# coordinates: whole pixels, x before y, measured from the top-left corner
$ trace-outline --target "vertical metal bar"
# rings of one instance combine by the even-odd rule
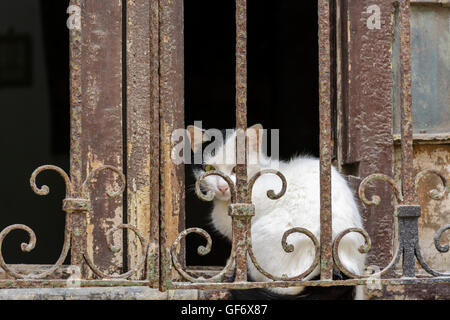
[[[160,179],[161,183],[160,196],[160,277],[160,289],[165,290],[170,287],[171,281],[180,278],[175,270],[170,269],[170,257],[168,253],[168,249],[175,239],[180,231],[184,229],[184,199],[185,195],[184,182],[184,164],[174,164],[171,157],[173,144],[171,137],[173,130],[184,128],[184,65],[183,0],[159,0],[160,60],[160,166],[161,175]],[[184,246],[182,244],[178,259],[185,265]]]
[[[413,153],[413,139],[412,116],[411,73],[410,33],[410,4],[409,0],[401,0],[399,4],[400,32],[400,48],[401,70],[401,137],[402,159],[402,188],[404,204],[412,204],[417,202],[415,193],[414,178]]]
[[[250,199],[247,198],[246,185],[247,185],[246,150],[246,145],[245,132],[247,128],[247,4],[246,0],[236,0],[236,128],[238,132],[236,148],[237,172],[236,184],[238,193],[237,200],[238,203],[250,203]]]
[[[82,105],[81,64],[82,66],[82,34],[81,29],[74,28],[69,31],[70,37],[70,115],[71,119],[70,148],[70,173],[72,184],[72,196],[75,198],[81,197],[82,173],[81,129]],[[85,234],[78,236],[72,236],[71,243],[71,264],[80,267],[80,271],[83,270],[83,256],[85,245],[84,240]],[[66,219],[71,231],[78,227],[82,226],[85,221],[86,217],[80,214],[72,214]],[[71,0],[70,4],[81,8],[82,0]]]
[[[151,183],[151,167],[152,163],[151,152],[151,137],[154,133],[151,128],[151,89],[152,66],[151,51],[151,33],[150,20],[151,12],[149,0],[126,0],[126,7],[126,94],[127,104],[126,102],[127,138],[126,144],[127,154],[127,195],[128,199],[127,214],[127,223],[135,225],[148,242],[149,241],[151,223],[150,214],[150,199],[149,195],[155,192],[154,187]],[[141,257],[140,241],[136,235],[130,232],[128,236],[127,252],[129,269],[135,266]],[[144,270],[139,270],[131,279],[142,279],[144,275]]]
[[[357,188],[360,182],[359,178],[364,178],[374,173],[382,173],[389,176],[393,176],[394,156],[392,139],[393,81],[392,65],[393,49],[393,20],[392,0],[379,0],[372,2],[357,0],[341,0],[341,24],[342,38],[340,51],[342,52],[341,72],[337,74],[342,78],[341,131],[341,163],[343,172],[358,179],[349,178],[353,185]],[[394,209],[391,201],[383,201],[377,206],[361,206],[361,214],[365,221],[365,229],[370,235],[373,245],[368,255],[368,264],[381,266],[389,264],[392,259],[392,251],[393,235],[392,226],[394,222],[392,213]],[[368,29],[368,22],[373,13],[367,13],[367,8],[373,4],[380,8],[381,29]],[[375,183],[374,188],[381,199],[391,199],[392,191],[388,184]]]
[[[81,9],[82,19],[82,67],[81,82],[83,90],[82,95],[82,117],[81,121],[82,129],[81,135],[82,163],[82,175],[85,179],[93,170],[104,165],[108,165],[118,168],[123,169],[122,76],[122,0],[111,0],[106,3],[102,1],[83,1]],[[115,186],[117,177],[113,174],[100,173],[96,178],[96,182],[89,189],[92,208],[87,220],[87,243],[86,252],[95,265],[107,274],[122,273],[123,256],[122,252],[111,252],[106,239],[106,233],[114,227],[123,223],[123,196],[109,197],[104,189],[109,185]],[[113,240],[115,244],[123,244],[122,233],[116,232]]]
[[[330,38],[330,0],[318,0],[319,30],[319,92],[320,134],[320,203],[321,207],[320,212],[320,220],[321,270],[321,280],[331,280],[333,271],[332,246],[332,227],[331,204],[331,158],[332,154],[331,121],[331,71]]]
[[[159,209],[160,177],[160,173],[159,156],[160,158],[159,110],[160,106],[159,101],[159,0],[150,0],[150,73],[151,87],[151,96],[150,119],[151,123],[150,144],[150,184],[151,188],[150,199],[150,232],[149,251],[147,277],[150,283],[150,286],[155,288],[159,287],[159,279],[160,275],[159,268],[159,227],[159,219],[160,213]]]
[[[236,175],[237,203],[245,203],[250,204],[251,202],[247,188],[247,141],[246,137],[247,121],[247,0],[236,0],[236,127],[237,131],[236,144]],[[247,249],[248,231],[250,227],[251,219],[247,217],[232,216],[233,232],[233,246],[236,251],[236,273],[235,282],[247,281]]]
[[[399,235],[400,247],[402,251],[402,258],[403,277],[415,277],[416,258],[415,254],[418,247],[418,220],[421,214],[420,206],[400,205],[397,209],[397,215],[399,219]]]
[[[236,0],[236,128],[246,130],[247,126],[247,0]]]

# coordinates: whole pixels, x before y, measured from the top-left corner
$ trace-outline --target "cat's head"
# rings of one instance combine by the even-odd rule
[[[202,153],[202,164],[194,164],[194,174],[197,179],[206,172],[211,171],[219,171],[229,177],[236,184],[236,140],[237,130],[206,130],[193,126],[188,126],[188,135],[194,154]],[[263,127],[259,123],[247,129],[247,139],[248,143],[247,154],[247,170],[248,178],[250,178],[259,171],[268,161],[261,149],[262,149],[262,143]],[[231,196],[229,187],[227,183],[222,177],[215,175],[210,175],[203,180],[201,185],[203,190],[207,192],[212,191],[215,195],[216,200],[226,201],[230,200]],[[213,141],[206,148],[202,148],[205,141]]]

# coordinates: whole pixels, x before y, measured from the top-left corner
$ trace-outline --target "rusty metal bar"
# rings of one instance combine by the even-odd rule
[[[184,128],[184,65],[183,0],[159,0],[159,41],[160,51],[159,55],[160,67],[160,75],[159,80],[160,94],[159,98],[160,104],[160,177],[161,184],[160,189],[160,289],[164,291],[170,287],[171,281],[180,277],[176,271],[171,266],[169,248],[180,231],[184,229],[184,164],[175,165],[171,157],[173,143],[171,137],[173,130]],[[185,264],[184,244],[177,254],[181,264]]]
[[[221,283],[197,283],[173,282],[173,289],[200,289],[204,290],[221,288],[226,289],[272,288],[277,287],[321,286],[325,287],[330,286],[348,286],[363,285],[369,282],[373,283],[374,279],[351,279],[347,280],[319,280],[297,281],[281,281],[259,282],[243,282]],[[8,280],[0,280],[0,289],[15,288],[63,288],[67,287],[67,279],[47,280]],[[444,277],[408,278],[404,277],[388,279],[376,279],[383,285],[392,285],[396,284],[401,285],[430,284],[450,284],[450,276]],[[129,280],[117,279],[105,279],[103,280],[80,280],[79,287],[121,287],[144,286],[148,286],[148,281]]]
[[[247,186],[247,141],[246,137],[247,121],[247,0],[236,0],[236,127],[237,131],[236,142],[236,175],[237,203],[252,205]],[[235,281],[247,281],[247,250],[251,216],[243,215],[240,214],[245,211],[245,207],[241,213],[234,210],[229,214],[232,216],[233,232],[233,247],[236,253],[236,276]]]
[[[106,11],[104,2],[84,0],[81,7],[82,23],[82,65],[81,84],[82,88],[81,147],[82,175],[84,180],[95,170],[106,164],[122,170],[123,166],[123,146],[122,73],[122,0],[109,0]],[[92,209],[87,218],[87,224],[86,253],[92,261],[108,274],[121,273],[123,264],[122,252],[110,252],[105,236],[106,231],[118,225],[123,223],[123,195],[108,198],[103,188],[89,188],[89,197],[92,201]],[[115,174],[108,175],[102,173],[95,179],[99,186],[115,185]],[[115,243],[123,244],[122,233],[118,232],[114,236]],[[93,276],[91,272],[88,277]]]
[[[154,163],[151,154],[151,136],[155,133],[152,129],[151,109],[152,71],[152,57],[149,64],[149,58],[153,52],[151,48],[151,21],[149,17],[151,13],[150,2],[146,0],[127,0],[126,5],[126,94],[127,104],[126,102],[127,152],[126,156],[127,160],[127,223],[135,225],[148,242],[150,237],[151,220],[150,195],[158,191],[158,184],[151,185],[151,167]],[[140,259],[141,251],[138,239],[133,233],[128,233],[128,266],[134,266]],[[141,270],[133,279],[143,279],[145,270]]]
[[[404,204],[409,205],[417,202],[417,198],[415,193],[414,180],[413,152],[412,101],[411,87],[412,83],[411,76],[411,63],[410,40],[410,5],[409,0],[402,0],[399,2],[400,36],[401,81],[401,137],[402,159],[402,191],[404,199]]]
[[[159,264],[160,266],[159,237],[159,232],[160,228],[159,221],[160,213],[159,208],[160,198],[159,200],[160,192],[160,137],[159,110],[160,106],[159,101],[159,25],[159,0],[150,0],[150,71],[151,93],[151,101],[150,116],[151,122],[150,145],[150,184],[151,188],[150,199],[150,236],[147,266],[147,277],[152,288],[159,288],[160,275]]]
[[[73,190],[71,195],[75,198],[81,197],[82,187],[82,167],[81,132],[82,126],[81,124],[82,110],[82,33],[81,29],[73,28],[69,31],[70,43],[70,115],[71,120],[70,161],[70,173]],[[80,270],[83,270],[83,257],[85,245],[85,233],[74,235],[71,240],[71,264],[80,267]],[[75,228],[81,228],[85,223],[86,217],[82,215],[70,214],[67,219],[69,225],[70,233]],[[71,0],[69,5],[74,5],[81,8],[83,0]]]
[[[330,18],[330,0],[318,0],[319,30],[319,96],[320,100],[319,104],[320,122],[320,222],[320,234],[321,256],[320,260],[321,280],[328,280],[332,279],[333,269],[332,246],[331,184],[331,168],[332,146],[331,123],[331,73]]]

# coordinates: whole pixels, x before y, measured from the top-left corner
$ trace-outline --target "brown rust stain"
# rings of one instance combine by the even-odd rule
[[[419,236],[421,249],[425,260],[429,263],[431,267],[439,271],[447,271],[450,264],[450,255],[447,253],[441,253],[436,250],[433,238],[439,228],[450,223],[450,198],[448,195],[441,200],[434,200],[429,197],[428,192],[433,189],[443,190],[442,184],[437,176],[430,175],[421,180],[417,189],[418,193],[418,199],[422,209],[422,215],[419,220]],[[448,179],[450,179],[450,145],[414,145],[414,175],[425,169],[434,169],[441,172]],[[399,182],[400,162],[400,152],[398,146],[395,149],[395,179]],[[445,232],[441,239],[441,244],[449,243],[450,239],[448,232]]]
[[[126,29],[127,93],[127,111],[127,199],[128,203],[127,222],[136,226],[145,239],[149,242],[151,225],[150,216],[150,195],[153,190],[151,183],[151,145],[152,126],[150,117],[151,111],[151,91],[152,93],[150,54],[151,46],[150,21],[149,17],[151,8],[149,0],[126,0],[126,12],[127,20]],[[141,257],[141,248],[139,238],[132,232],[128,232],[128,250],[127,255],[128,269],[133,268]],[[144,270],[141,270],[131,279],[144,279]]]
[[[367,28],[367,20],[369,16],[366,12],[369,5],[366,1],[354,0],[340,1],[340,27],[343,32],[340,39],[341,45],[341,89],[339,107],[339,149],[341,169],[345,174],[353,175],[358,179],[362,179],[374,173],[382,173],[392,177],[393,172],[392,153],[392,62],[393,0],[375,0],[370,3],[378,5],[381,10],[381,29],[371,30]],[[365,228],[369,233],[374,245],[369,254],[368,260],[370,264],[386,266],[392,258],[392,231],[393,217],[392,192],[387,184],[375,183],[375,189],[383,201],[378,207],[363,207],[363,217],[365,221]]]
[[[170,266],[166,256],[169,248],[179,231],[184,230],[184,165],[173,165],[171,157],[171,134],[174,129],[184,128],[184,55],[183,0],[160,0],[159,5],[159,66],[159,87],[160,144],[161,149],[160,156],[160,199],[161,203],[160,220],[160,230],[161,278],[160,289],[165,290],[170,284],[170,277],[174,279],[179,276],[173,268],[170,276],[168,270]],[[179,258],[184,265],[184,248]]]
[[[122,71],[122,5],[120,0],[109,1],[107,10],[102,2],[92,1],[84,1],[80,2],[82,15],[82,49],[81,67],[84,71],[81,76],[83,113],[81,117],[81,134],[82,180],[84,180],[92,170],[104,164],[122,169]],[[109,198],[106,193],[107,185],[111,188],[117,184],[115,175],[110,173],[100,173],[95,182],[90,183],[90,197],[92,205],[92,210],[89,217],[87,250],[96,265],[107,273],[117,273],[121,271],[122,265],[122,252],[114,253],[109,250],[106,239],[106,232],[122,222],[122,197]],[[113,237],[120,243],[120,232]],[[87,275],[92,278],[92,272]]]

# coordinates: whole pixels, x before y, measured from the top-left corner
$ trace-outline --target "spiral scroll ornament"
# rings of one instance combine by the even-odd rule
[[[50,191],[49,187],[45,185],[38,187],[36,181],[39,174],[44,171],[55,171],[64,179],[66,190],[66,195],[63,201],[63,209],[66,213],[65,223],[64,240],[62,251],[56,263],[47,270],[38,274],[22,274],[14,271],[6,264],[1,251],[4,240],[11,231],[21,230],[27,232],[29,236],[29,242],[21,245],[22,251],[29,252],[34,249],[37,240],[34,231],[26,225],[18,224],[12,225],[4,229],[0,234],[0,265],[5,271],[9,275],[17,279],[43,279],[49,276],[62,266],[67,256],[71,246],[71,240],[78,236],[86,237],[86,231],[81,231],[71,225],[72,221],[71,216],[76,214],[84,220],[90,209],[89,188],[89,184],[93,182],[96,175],[102,171],[110,171],[118,175],[120,179],[119,186],[116,190],[107,190],[108,196],[113,197],[121,195],[125,189],[126,183],[125,177],[120,170],[112,166],[104,165],[92,170],[80,187],[80,190],[76,190],[77,186],[74,186],[70,178],[63,169],[52,165],[46,165],[37,168],[32,174],[30,180],[30,186],[35,193],[42,196],[48,195]],[[135,273],[138,269],[142,267],[147,256],[148,245],[144,237],[140,234],[135,226],[123,224],[114,228],[108,232],[107,237],[108,245],[111,251],[119,251],[120,247],[112,245],[112,234],[120,229],[127,229],[133,231],[138,237],[140,241],[142,249],[142,255],[136,266],[126,273],[119,275],[106,275],[100,271],[85,253],[85,241],[81,242],[81,250],[88,265],[96,275],[102,278],[126,278]]]
[[[206,241],[206,245],[199,247],[197,251],[199,255],[205,255],[210,252],[212,245],[212,241],[210,236],[205,230],[198,228],[190,228],[180,233],[176,238],[171,247],[171,255],[174,268],[188,281],[200,283],[213,282],[221,281],[224,277],[233,267],[236,259],[237,249],[233,242],[231,254],[225,267],[218,273],[212,277],[206,279],[202,277],[195,277],[183,269],[182,265],[178,260],[178,253],[180,249],[180,243],[187,235],[195,233],[203,237]],[[257,269],[268,278],[274,280],[298,280],[305,277],[316,269],[319,263],[320,255],[320,247],[319,242],[313,233],[303,228],[298,227],[287,230],[282,237],[281,243],[282,247],[286,253],[290,253],[294,251],[293,246],[287,243],[287,239],[291,234],[296,233],[306,235],[313,243],[315,250],[315,255],[314,260],[309,268],[300,274],[292,277],[283,276],[275,276],[264,270],[258,262],[253,252],[251,237],[251,229],[247,230],[248,235],[246,249],[248,256]],[[250,219],[254,212],[253,205],[237,203],[237,190],[236,186],[230,177],[219,171],[210,171],[203,174],[197,179],[195,187],[196,193],[201,200],[206,201],[212,201],[214,198],[214,194],[211,190],[205,194],[202,190],[202,184],[205,178],[211,175],[219,176],[225,180],[229,187],[231,195],[230,204],[230,214],[233,218],[240,219]],[[255,183],[262,175],[271,174],[278,176],[281,181],[281,190],[277,193],[273,190],[267,190],[267,197],[273,200],[279,199],[286,193],[287,187],[287,183],[283,174],[277,170],[267,169],[257,173],[248,181],[246,189],[251,200],[252,193]]]

